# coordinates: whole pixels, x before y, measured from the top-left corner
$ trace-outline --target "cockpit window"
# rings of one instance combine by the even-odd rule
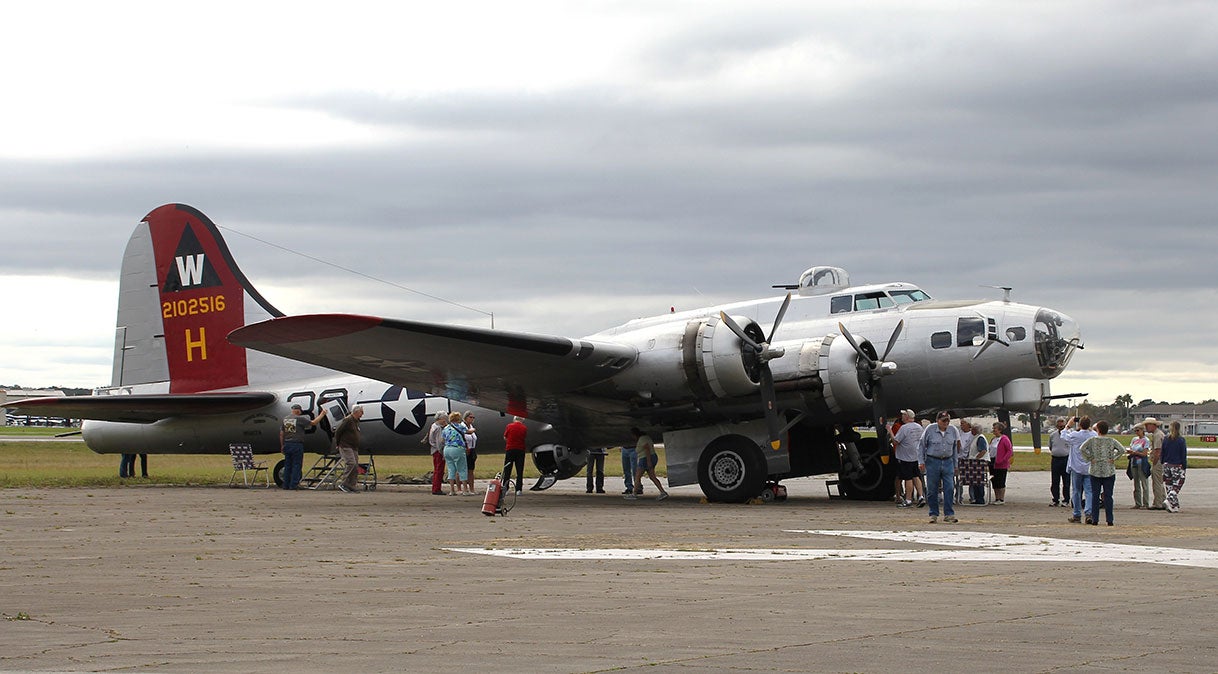
[[[931,299],[926,293],[919,289],[911,290],[895,290],[890,293],[893,301],[898,305],[924,301]]]
[[[958,318],[957,341],[957,346],[961,347],[976,346],[981,344],[985,336],[985,320],[979,317]]]
[[[891,307],[895,304],[892,299],[882,292],[872,292],[855,295],[854,300],[854,307],[855,311],[860,311]]]
[[[1014,342],[1026,340],[1026,330],[1022,327],[1012,327],[1005,330],[1009,341]]]
[[[846,313],[850,312],[852,309],[852,297],[848,295],[844,295],[831,298],[831,314]]]

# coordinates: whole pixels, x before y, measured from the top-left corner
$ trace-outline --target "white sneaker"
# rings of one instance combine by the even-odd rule
[[[656,499],[658,501],[662,501],[668,498],[669,494],[665,492],[657,496]]]
[[[624,496],[625,501],[626,500],[637,500],[638,497],[633,493],[631,493]]]
[[[522,491],[520,490],[516,490],[515,494],[516,496],[520,496],[522,493]]]
[[[1004,505],[1005,501],[1001,499],[993,500],[993,504],[998,505]]]

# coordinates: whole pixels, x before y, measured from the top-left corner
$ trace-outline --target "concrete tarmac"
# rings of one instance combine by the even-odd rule
[[[659,672],[1130,671],[1218,671],[1218,569],[1127,561],[1007,561],[977,558],[914,561],[814,560],[516,559],[449,551],[456,547],[637,548],[689,551],[774,548],[942,550],[945,545],[794,533],[810,529],[922,532],[964,531],[1217,551],[1218,470],[1192,470],[1182,493],[1183,513],[1131,510],[1131,483],[1118,474],[1116,527],[1069,524],[1069,509],[1048,507],[1047,473],[1013,473],[1005,506],[959,507],[960,524],[928,524],[925,510],[827,498],[823,480],[791,480],[789,501],[765,505],[708,505],[696,488],[679,488],[666,502],[622,500],[620,479],[610,479],[606,495],[584,495],[582,477],[562,483],[546,493],[525,493],[508,517],[484,517],[480,497],[432,496],[428,487],[388,485],[360,494],[256,489],[157,487],[4,490],[0,527],[0,670],[211,672],[347,671]]]

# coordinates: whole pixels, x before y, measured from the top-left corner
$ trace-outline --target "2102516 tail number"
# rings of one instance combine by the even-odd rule
[[[224,295],[213,295],[196,298],[184,299],[162,302],[162,319],[169,319],[179,317],[205,314],[215,312],[221,312],[225,310],[226,306]]]

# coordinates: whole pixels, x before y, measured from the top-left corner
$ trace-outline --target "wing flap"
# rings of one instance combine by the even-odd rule
[[[288,316],[246,326],[230,333],[229,340],[241,346],[325,367],[516,413],[523,413],[543,398],[573,392],[609,378],[635,362],[638,352],[628,345],[533,334],[342,314]]]
[[[150,423],[173,417],[197,415],[211,415],[241,412],[262,408],[276,400],[276,395],[268,392],[239,392],[233,393],[179,394],[146,394],[34,398],[5,404],[8,408],[21,410],[25,414],[36,414],[68,418],[135,423]]]

